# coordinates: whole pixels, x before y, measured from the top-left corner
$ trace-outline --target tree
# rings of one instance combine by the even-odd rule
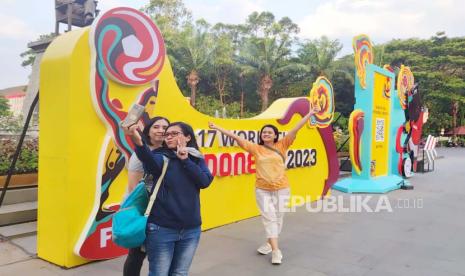
[[[161,32],[167,45],[168,52],[170,55],[170,49],[172,49],[175,38],[181,31],[186,25],[191,24],[192,20],[192,15],[190,11],[186,8],[182,0],[149,0],[151,1],[140,10],[149,15],[154,21],[157,25]]]
[[[337,39],[331,41],[327,36],[322,36],[320,39],[308,40],[300,45],[300,47],[297,52],[299,60],[305,66],[307,71],[311,74],[313,78],[324,75],[330,79],[337,68],[334,65],[336,64],[334,62],[337,54],[339,53],[343,46]]]
[[[24,67],[26,67],[33,64],[36,56],[36,54],[33,50],[29,48],[29,49],[21,53],[20,56],[23,60],[21,64]],[[56,35],[55,33],[51,33],[49,34],[44,34],[40,35],[38,39],[35,41],[46,41],[54,38]]]
[[[214,49],[210,61],[211,72],[214,77],[214,85],[219,95],[219,99],[222,106],[224,106],[227,92],[227,86],[231,84],[232,78],[231,76],[235,66],[233,59],[235,50],[233,42],[235,26],[218,23],[212,29],[212,36],[214,45]]]
[[[347,117],[353,109],[354,101],[355,103],[353,86],[354,82],[354,59],[353,55],[348,55],[336,60],[336,57],[342,48],[342,44],[337,39],[331,40],[325,36],[320,37],[322,38],[311,40],[307,40],[299,45],[297,52],[297,61],[302,67],[306,73],[306,83],[312,83],[318,76],[326,76],[332,83],[335,95],[336,110]]]
[[[355,101],[354,88],[354,76],[355,72],[354,63],[354,54],[343,57],[333,62],[333,71],[332,75],[331,80],[333,87],[335,98],[335,107],[336,111],[340,112],[344,117],[349,117],[354,108]]]
[[[385,52],[384,59],[392,64],[398,65],[403,64],[410,66],[415,77],[415,81],[419,83],[423,104],[429,108],[429,119],[423,128],[425,133],[439,133],[441,128],[450,128],[453,124],[453,119],[451,106],[457,101],[459,111],[465,107],[465,38],[448,38],[444,32],[439,32],[429,39],[418,39],[392,40],[384,45]],[[458,113],[457,122],[461,122],[463,118],[463,113]]]
[[[299,31],[299,27],[286,16],[277,22],[273,14],[269,12],[265,12],[259,13],[255,12],[248,16],[246,24],[242,26],[244,35],[243,40],[243,46],[239,51],[238,60],[242,65],[244,73],[248,75],[253,74],[258,75],[258,80],[257,89],[261,99],[261,110],[263,111],[269,106],[269,93],[273,86],[273,79],[281,73],[292,68],[296,64],[289,63],[292,45],[295,40],[295,36]]]
[[[8,103],[8,100],[2,96],[0,96],[0,117],[3,117],[8,115],[12,112],[10,112],[10,107]]]
[[[184,73],[186,78],[187,84],[191,91],[191,96],[190,101],[192,106],[195,106],[196,95],[197,91],[197,86],[200,80],[200,73],[208,64],[215,50],[211,35],[209,32],[210,25],[204,20],[199,20],[194,24],[190,24],[186,25],[181,33],[176,37],[176,45],[174,48],[172,58],[174,64],[180,72]]]

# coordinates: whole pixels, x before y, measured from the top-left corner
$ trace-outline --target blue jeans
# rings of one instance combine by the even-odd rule
[[[200,226],[195,228],[178,230],[164,227],[148,222],[146,231],[147,235],[146,240],[146,248],[149,265],[149,276],[187,276],[194,255],[200,239],[201,230]]]

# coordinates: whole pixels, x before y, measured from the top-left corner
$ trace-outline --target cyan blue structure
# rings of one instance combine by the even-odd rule
[[[352,167],[352,176],[338,181],[333,187],[333,189],[349,193],[385,193],[400,188],[405,181],[398,171],[398,167],[399,153],[396,152],[396,135],[399,128],[405,121],[404,112],[400,104],[399,97],[395,88],[395,74],[385,69],[379,67],[373,64],[366,64],[366,88],[364,89],[360,84],[359,78],[355,77],[355,102],[354,109],[361,109],[364,113],[364,130],[361,136],[361,156],[360,154],[362,171],[358,175]],[[387,162],[387,171],[384,175],[374,176],[372,164],[373,158],[372,146],[375,141],[373,135],[373,122],[376,118],[374,113],[375,105],[375,93],[382,93],[382,91],[375,91],[375,74],[378,73],[389,79],[390,86],[389,109],[388,113],[389,119],[389,126],[384,131],[384,135],[383,139],[387,139],[387,156],[383,157],[388,159],[382,162]]]

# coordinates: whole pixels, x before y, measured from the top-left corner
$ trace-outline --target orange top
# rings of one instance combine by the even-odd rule
[[[241,138],[240,140],[243,149],[250,153],[255,157],[256,171],[256,187],[265,190],[274,191],[290,187],[289,186],[289,182],[285,172],[285,164],[282,157],[276,152],[262,145],[253,143]],[[294,140],[290,136],[286,136],[274,144],[275,145],[270,146],[281,153],[283,157],[286,157],[288,148],[290,147]]]

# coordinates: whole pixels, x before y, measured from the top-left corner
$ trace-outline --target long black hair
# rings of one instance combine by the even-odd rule
[[[157,121],[161,120],[165,120],[168,124],[169,126],[170,122],[167,118],[160,116],[156,116],[149,120],[147,124],[145,126],[142,133],[143,133],[143,135],[147,144],[152,146],[151,140],[149,135],[150,129]]]
[[[167,128],[167,130],[171,127],[175,126],[179,126],[184,136],[189,136],[191,137],[190,141],[186,144],[187,147],[191,147],[196,149],[199,150],[198,144],[197,143],[195,134],[193,129],[190,125],[183,122],[173,122],[172,124],[171,122]],[[166,148],[167,146],[165,142],[163,142],[163,146]]]
[[[260,145],[264,145],[264,143],[262,139],[261,138],[262,131],[266,128],[270,128],[274,130],[273,131],[276,137],[275,137],[273,142],[276,143],[278,141],[279,137],[279,131],[277,127],[273,125],[269,124],[267,124],[262,127],[259,133],[259,140],[258,144]]]

